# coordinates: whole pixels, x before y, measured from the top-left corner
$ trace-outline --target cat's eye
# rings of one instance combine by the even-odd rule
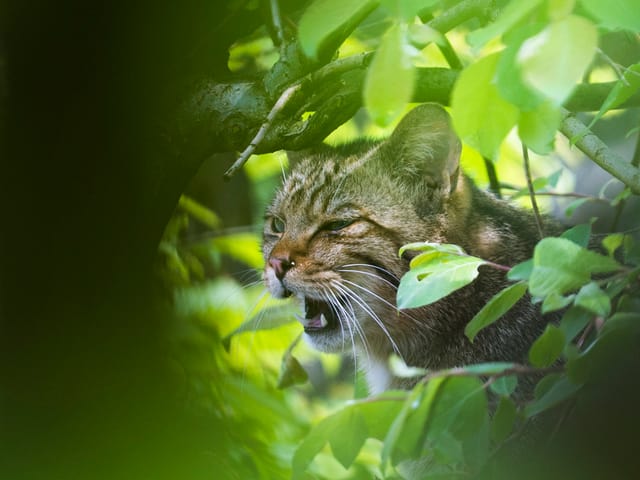
[[[271,220],[271,230],[276,233],[283,233],[285,229],[285,221],[280,218],[276,216],[273,216]]]
[[[341,220],[336,220],[325,223],[322,227],[323,230],[334,231],[338,231],[343,229],[352,224],[355,221],[352,219],[339,219]]]

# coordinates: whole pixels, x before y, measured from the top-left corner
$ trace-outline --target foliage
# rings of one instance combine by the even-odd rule
[[[411,478],[418,470],[430,478],[470,478],[487,472],[531,424],[557,415],[557,407],[573,406],[580,392],[593,382],[611,352],[628,348],[640,332],[638,309],[639,245],[631,233],[613,233],[600,237],[593,235],[590,222],[578,225],[561,236],[542,238],[531,259],[511,268],[468,255],[458,246],[428,243],[406,245],[401,249],[419,251],[398,289],[398,308],[409,308],[431,303],[474,281],[480,268],[502,270],[512,283],[492,298],[464,330],[470,342],[525,296],[546,312],[561,312],[558,325],[549,325],[529,350],[529,364],[497,363],[469,365],[443,371],[422,371],[389,359],[396,374],[421,378],[412,391],[394,391],[344,402],[354,391],[321,397],[306,381],[317,358],[299,342],[297,327],[292,325],[294,306],[258,298],[260,287],[239,288],[239,282],[223,275],[222,259],[229,256],[253,269],[261,267],[255,233],[231,234],[222,229],[217,217],[185,198],[160,247],[177,309],[184,313],[185,325],[206,327],[214,352],[198,347],[211,363],[189,376],[195,390],[209,390],[212,378],[222,375],[231,379],[215,389],[207,407],[231,419],[229,428],[243,431],[229,443],[230,466],[249,478]],[[450,98],[452,121],[465,146],[464,160],[474,176],[484,178],[477,159],[497,163],[502,180],[521,177],[521,160],[513,151],[513,142],[544,156],[559,148],[558,132],[573,132],[569,140],[616,177],[623,189],[611,200],[604,187],[598,196],[576,195],[573,203],[564,205],[568,218],[585,202],[608,204],[620,210],[631,195],[640,191],[638,169],[604,147],[590,150],[591,133],[582,125],[577,133],[566,126],[567,104],[583,80],[599,76],[616,80],[604,97],[589,127],[597,126],[639,92],[639,63],[620,65],[601,44],[622,30],[640,31],[634,0],[620,0],[614,8],[604,8],[595,0],[514,0],[501,2],[436,0],[357,1],[314,0],[298,20],[300,46],[312,64],[339,69],[360,54],[368,59],[357,64],[365,69],[362,100],[373,124],[350,122],[331,134],[327,142],[363,133],[377,135],[395,122],[420,87],[420,65],[459,68]],[[529,195],[532,201],[556,194],[568,175],[553,167],[549,156],[534,158],[540,175],[528,189],[515,182],[491,183],[500,192],[513,188],[513,201]],[[307,83],[297,80],[288,85],[288,97],[273,95],[275,106],[260,128],[267,136],[274,118],[287,112]],[[185,212],[215,230],[215,238],[184,246],[181,234],[186,228]],[[522,381],[536,384],[534,399],[521,399],[517,387]],[[250,466],[237,451],[250,446],[259,459]],[[313,108],[302,109],[308,118],[318,117],[322,95]],[[210,283],[205,272],[213,268],[218,280]],[[326,373],[332,360],[323,356],[320,361]],[[312,124],[302,122],[301,133]]]

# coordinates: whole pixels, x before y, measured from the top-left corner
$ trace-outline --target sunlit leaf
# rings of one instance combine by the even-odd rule
[[[496,87],[494,80],[499,54],[493,54],[483,58],[464,69],[458,78],[452,93],[452,111],[453,125],[462,140],[490,159],[495,159],[500,145],[508,133],[515,125],[518,119],[519,113],[515,106],[503,99]]]
[[[430,262],[421,264],[408,272],[402,277],[397,294],[397,303],[399,308],[412,308],[433,303],[472,282],[479,274],[478,270],[479,266],[485,264],[484,260],[474,257],[454,255],[440,255]]]
[[[606,236],[602,241],[602,244],[605,248],[609,256],[614,256],[616,251],[623,243],[625,235],[621,233],[615,233]]]
[[[628,29],[636,32],[640,30],[640,10],[638,6],[637,0],[617,0],[613,1],[593,0],[581,0],[582,6],[598,20],[602,26],[613,30],[624,29]]]
[[[527,112],[538,108],[546,99],[532,87],[524,82],[521,70],[516,59],[521,46],[527,39],[537,34],[545,28],[546,24],[541,22],[534,22],[536,23],[527,24],[520,26],[516,29],[505,40],[507,47],[500,53],[500,57],[496,68],[495,81],[496,86],[502,97],[506,100],[519,108],[521,112]]]
[[[427,374],[427,370],[417,367],[409,366],[397,355],[394,354],[389,357],[389,366],[392,373],[395,377],[402,378],[410,378],[414,377],[423,376]]]
[[[583,17],[571,15],[563,19],[552,23],[541,32],[523,43],[517,57],[525,81],[542,93],[557,105],[561,105],[569,95],[590,64],[596,51],[598,36],[597,29],[590,21]]]
[[[262,268],[264,264],[264,260],[260,248],[260,241],[257,235],[252,233],[235,233],[213,238],[209,242],[204,242],[200,245],[218,250],[218,251],[254,268]]]
[[[530,292],[533,296],[543,298],[553,292],[564,294],[576,289],[589,282],[592,273],[604,273],[614,271],[619,268],[619,264],[614,260],[583,248],[570,240],[563,238],[545,238],[536,245],[534,252],[534,267],[529,280],[529,286]]]
[[[523,297],[527,289],[527,283],[517,283],[502,290],[498,293],[487,303],[480,310],[465,327],[465,334],[470,341],[473,341],[478,332],[482,329],[490,325],[496,321],[512,308],[519,299]]]
[[[611,302],[606,293],[602,291],[596,282],[591,282],[582,287],[575,298],[575,305],[583,308],[593,313],[602,317],[607,317],[611,311]]]
[[[564,332],[554,325],[549,324],[541,336],[534,342],[529,351],[529,360],[532,365],[536,367],[547,367],[554,363],[562,353],[565,343]]]
[[[562,114],[561,109],[549,101],[547,101],[537,106],[534,110],[521,112],[518,124],[518,133],[524,144],[529,148],[538,154],[545,155],[554,150],[554,140],[562,119]]]
[[[467,40],[471,46],[478,48],[482,46],[490,40],[494,38],[502,35],[526,17],[544,1],[542,0],[513,0],[507,4],[496,20],[485,27],[472,32],[467,36]]]
[[[339,426],[335,428],[330,432],[328,440],[334,457],[346,468],[349,468],[354,461],[368,436],[368,431],[367,424],[358,408],[353,407],[342,410],[338,415]]]
[[[602,105],[599,111],[587,127],[589,130],[604,114],[620,105],[628,99],[640,89],[640,62],[626,68],[622,77],[611,90]]]
[[[185,195],[182,195],[179,200],[179,207],[181,208],[198,221],[210,228],[215,229],[219,228],[221,225],[221,220],[213,211],[189,197]]]
[[[375,54],[366,76],[364,88],[364,103],[374,121],[378,124],[383,126],[388,124],[402,112],[412,97],[414,85],[415,71],[411,60],[414,48],[408,43],[407,27],[406,23],[396,23],[385,34]]]
[[[359,0],[314,0],[304,12],[300,20],[298,28],[300,43],[304,52],[308,57],[315,58],[325,42],[329,40],[354,19],[363,18],[377,6],[378,2],[374,0],[363,1]]]

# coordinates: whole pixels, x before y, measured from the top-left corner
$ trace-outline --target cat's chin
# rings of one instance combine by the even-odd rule
[[[340,329],[335,329],[309,332],[305,329],[304,337],[308,344],[317,350],[326,353],[341,353],[351,350],[351,340],[341,333]]]

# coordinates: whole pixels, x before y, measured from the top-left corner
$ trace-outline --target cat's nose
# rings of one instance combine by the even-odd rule
[[[268,262],[273,269],[276,276],[279,280],[282,280],[288,270],[296,264],[292,261],[286,258],[276,257],[271,257]]]

